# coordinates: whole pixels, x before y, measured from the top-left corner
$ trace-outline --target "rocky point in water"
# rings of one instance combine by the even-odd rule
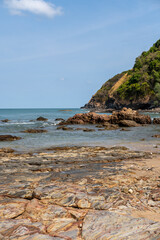
[[[103,84],[103,85],[96,93],[87,104],[85,104],[84,108],[95,109],[121,109],[124,107],[129,107],[133,109],[149,109],[154,108],[160,106],[160,40],[158,40],[149,50],[144,52],[138,57],[136,59],[133,69],[126,71],[116,75]]]
[[[59,124],[62,125],[81,124],[97,124],[106,126],[106,127],[110,125],[108,124],[114,124],[121,127],[135,127],[139,126],[143,124],[151,124],[151,119],[149,115],[147,115],[139,114],[138,111],[130,109],[124,108],[120,111],[115,111],[110,115],[102,114],[98,114],[93,112],[87,113],[83,113],[77,114],[65,121],[63,121]]]

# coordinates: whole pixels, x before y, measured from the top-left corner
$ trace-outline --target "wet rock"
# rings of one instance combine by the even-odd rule
[[[40,116],[41,117],[39,117],[35,120],[40,121],[47,121],[48,119]]]
[[[21,132],[26,133],[45,133],[49,131],[42,129],[28,129],[24,131]]]
[[[119,126],[122,127],[136,127],[141,126],[134,121],[132,120],[122,120],[120,121],[119,122]]]
[[[6,123],[10,121],[9,119],[3,119],[5,120],[1,120],[1,122]]]
[[[153,120],[153,124],[160,124],[160,118],[154,118]]]
[[[94,132],[95,130],[96,129],[91,129],[87,128],[82,130],[85,132]]]
[[[0,135],[0,141],[12,141],[19,140],[22,138],[20,137],[9,135]]]
[[[55,121],[66,121],[62,118],[56,118]]]
[[[94,240],[99,239],[99,240],[112,238],[113,239],[126,239],[135,240],[135,232],[136,234],[136,240],[142,240],[140,239],[150,240],[151,235],[153,239],[158,237],[160,233],[160,223],[141,218],[136,218],[125,216],[110,212],[104,211],[92,211],[94,212],[89,212],[85,218],[84,221],[82,229],[82,237],[85,239],[90,240]]]
[[[74,129],[70,127],[60,126],[56,128],[58,129],[57,130],[69,131],[73,131]]]
[[[155,134],[157,135],[154,135],[151,137],[160,138],[160,134]]]
[[[126,128],[123,128],[119,131],[130,131],[130,130]]]

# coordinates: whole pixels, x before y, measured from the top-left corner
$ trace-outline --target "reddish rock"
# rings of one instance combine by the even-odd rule
[[[22,138],[20,137],[9,135],[0,135],[0,141],[12,141],[19,140]]]
[[[91,112],[92,113],[83,113],[77,114],[70,118],[64,122],[61,123],[63,124],[102,124],[109,121],[110,117],[105,114],[102,115]]]

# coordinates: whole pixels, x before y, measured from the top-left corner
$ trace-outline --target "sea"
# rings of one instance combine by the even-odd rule
[[[0,135],[12,135],[21,137],[23,139],[19,140],[10,142],[0,142],[0,148],[9,147],[22,152],[37,151],[51,147],[60,146],[103,146],[107,147],[120,146],[125,146],[131,149],[136,150],[142,150],[160,152],[160,139],[153,137],[156,134],[160,134],[160,125],[151,125],[139,127],[129,128],[128,131],[123,131],[120,129],[116,130],[98,131],[97,127],[92,125],[82,126],[74,126],[74,128],[79,127],[85,127],[97,130],[93,132],[85,132],[82,130],[78,131],[78,130],[71,131],[57,130],[57,127],[60,121],[55,119],[59,118],[66,119],[78,113],[85,113],[90,111],[85,109],[75,108],[54,108],[52,109],[0,109],[0,120],[9,119],[9,122],[5,123],[0,121]],[[22,133],[28,129],[44,129],[49,132],[43,133],[34,134],[28,133]],[[144,113],[150,115],[152,119],[155,117],[160,117],[160,113]],[[41,116],[49,120],[45,122],[36,121],[36,119]],[[105,113],[109,115],[111,113]]]

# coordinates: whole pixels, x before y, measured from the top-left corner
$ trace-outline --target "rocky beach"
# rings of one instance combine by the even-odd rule
[[[16,142],[22,141],[20,136],[10,135],[1,135],[1,141],[6,143],[6,147],[0,148],[0,176],[1,180],[0,193],[0,239],[5,240],[38,240],[42,239],[69,240],[78,240],[119,239],[124,240],[128,239],[135,240],[160,240],[160,155],[158,145],[159,133],[151,137],[157,139],[157,146],[147,150],[141,149],[141,151],[130,149],[124,146],[114,146],[110,147],[104,146],[52,146],[38,150],[20,151],[11,148],[7,145],[8,141]],[[111,115],[91,113],[83,113],[77,114],[67,119],[59,118],[58,121],[57,131],[77,134],[82,131],[87,134],[93,134],[91,130],[103,132],[118,131],[122,131],[126,132],[133,128],[137,129],[143,126],[147,127],[151,125],[159,126],[159,118],[151,119],[149,115],[144,115],[130,109],[125,108],[121,111],[115,111]],[[29,128],[20,132],[31,135],[48,134],[47,130],[42,128],[36,129]],[[45,122],[49,120],[45,118],[39,120]]]
[[[45,239],[66,240],[77,239],[81,240],[108,239],[147,239],[151,240],[160,238],[160,167],[159,163],[160,159],[160,155],[148,152],[131,151],[124,147],[114,147],[110,148],[100,147],[54,147],[38,153],[25,153],[25,154],[14,152],[10,149],[0,149],[0,176],[1,180],[0,193],[0,239],[33,240]]]

